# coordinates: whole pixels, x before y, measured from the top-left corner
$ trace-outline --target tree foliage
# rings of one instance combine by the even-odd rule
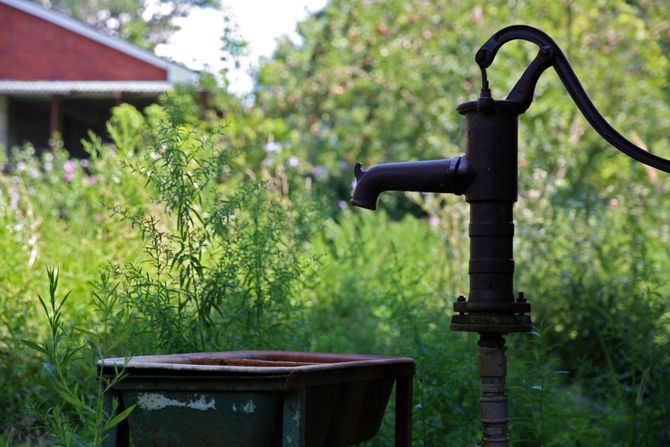
[[[284,41],[271,62],[260,69],[257,92],[259,104],[273,117],[282,117],[294,132],[288,142],[304,163],[302,172],[309,175],[318,165],[327,168],[331,179],[340,179],[340,194],[345,198],[354,161],[366,163],[447,157],[462,152],[462,119],[454,109],[461,102],[477,97],[480,75],[473,59],[476,50],[497,30],[509,24],[526,23],[547,31],[563,48],[590,95],[603,114],[626,135],[667,156],[669,122],[666,81],[669,64],[663,50],[667,45],[667,22],[655,17],[664,2],[588,1],[563,0],[554,2],[526,0],[512,2],[446,1],[367,1],[333,0],[325,10],[300,24],[301,44]],[[625,182],[630,174],[643,179],[646,174],[640,166],[630,169],[631,163],[591,131],[554,74],[545,74],[538,85],[533,106],[521,119],[522,187],[546,187],[552,184],[569,184],[582,191],[578,184],[609,185],[614,177]],[[505,45],[489,72],[495,97],[503,99],[537,51],[531,43]],[[542,182],[532,181],[541,175]]]

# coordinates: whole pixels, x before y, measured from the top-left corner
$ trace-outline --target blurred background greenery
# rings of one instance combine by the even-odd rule
[[[109,123],[110,144],[93,135],[87,145],[89,160],[69,160],[66,148],[38,154],[30,147],[15,148],[9,161],[14,170],[0,177],[0,424],[0,445],[96,445],[103,425],[94,363],[102,356],[236,349],[283,349],[406,355],[416,358],[415,446],[475,445],[479,436],[475,336],[448,331],[452,301],[467,290],[467,208],[460,198],[413,194],[384,194],[379,212],[348,208],[354,162],[372,163],[446,157],[462,153],[462,119],[454,107],[477,96],[479,75],[473,54],[488,37],[506,24],[525,23],[544,29],[561,45],[597,107],[625,136],[661,155],[670,158],[670,61],[670,4],[662,0],[586,0],[482,2],[471,0],[332,0],[325,9],[300,24],[301,43],[283,41],[273,58],[259,69],[252,98],[241,100],[218,87],[211,76],[203,75],[198,89],[183,88],[143,111],[120,105]],[[670,187],[668,176],[638,164],[607,145],[587,124],[551,70],[540,80],[532,107],[520,120],[520,195],[516,210],[516,283],[532,303],[536,332],[508,337],[513,446],[670,446],[670,298],[668,290],[670,211],[665,193]],[[532,44],[507,44],[489,71],[494,97],[503,98],[535,54]],[[369,446],[392,445],[391,412]],[[46,276],[49,265],[59,269],[59,288]]]

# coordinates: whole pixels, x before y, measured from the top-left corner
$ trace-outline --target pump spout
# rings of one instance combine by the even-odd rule
[[[350,203],[355,206],[375,210],[378,195],[385,191],[407,191],[463,194],[475,178],[475,173],[464,155],[446,159],[412,162],[386,163],[373,166],[367,170],[363,170],[360,163],[356,163],[354,171],[356,179],[356,183]]]

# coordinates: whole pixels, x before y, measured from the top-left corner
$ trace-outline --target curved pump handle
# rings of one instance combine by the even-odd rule
[[[518,102],[522,104],[521,114],[529,107],[532,100],[535,86],[541,74],[549,67],[553,66],[562,82],[581,112],[593,128],[608,142],[613,146],[630,157],[640,162],[666,172],[670,172],[670,160],[657,156],[638,146],[628,140],[609,124],[596,108],[580,83],[574,71],[559,46],[547,34],[540,30],[526,25],[513,25],[500,30],[487,41],[476,53],[475,59],[482,72],[482,96],[491,96],[485,69],[491,65],[499,49],[506,43],[513,40],[524,40],[532,42],[540,47],[539,54],[527,69],[510,93],[507,99]]]

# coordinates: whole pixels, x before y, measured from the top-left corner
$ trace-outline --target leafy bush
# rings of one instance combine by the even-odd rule
[[[135,345],[126,348],[125,353],[137,353],[139,349],[176,352],[249,346],[269,346],[281,340],[289,344],[298,344],[302,334],[286,330],[299,321],[300,308],[293,296],[298,295],[311,262],[304,249],[315,226],[311,204],[298,194],[285,195],[268,181],[242,180],[235,186],[231,165],[235,153],[216,148],[212,138],[189,126],[177,124],[173,109],[167,108],[168,113],[156,130],[157,145],[147,158],[130,164],[132,171],[142,177],[156,194],[156,208],[149,213],[146,207],[116,210],[122,219],[141,231],[146,259],[142,262],[107,269],[105,283],[114,283],[109,299],[126,311],[113,326],[134,328],[130,337]]]

